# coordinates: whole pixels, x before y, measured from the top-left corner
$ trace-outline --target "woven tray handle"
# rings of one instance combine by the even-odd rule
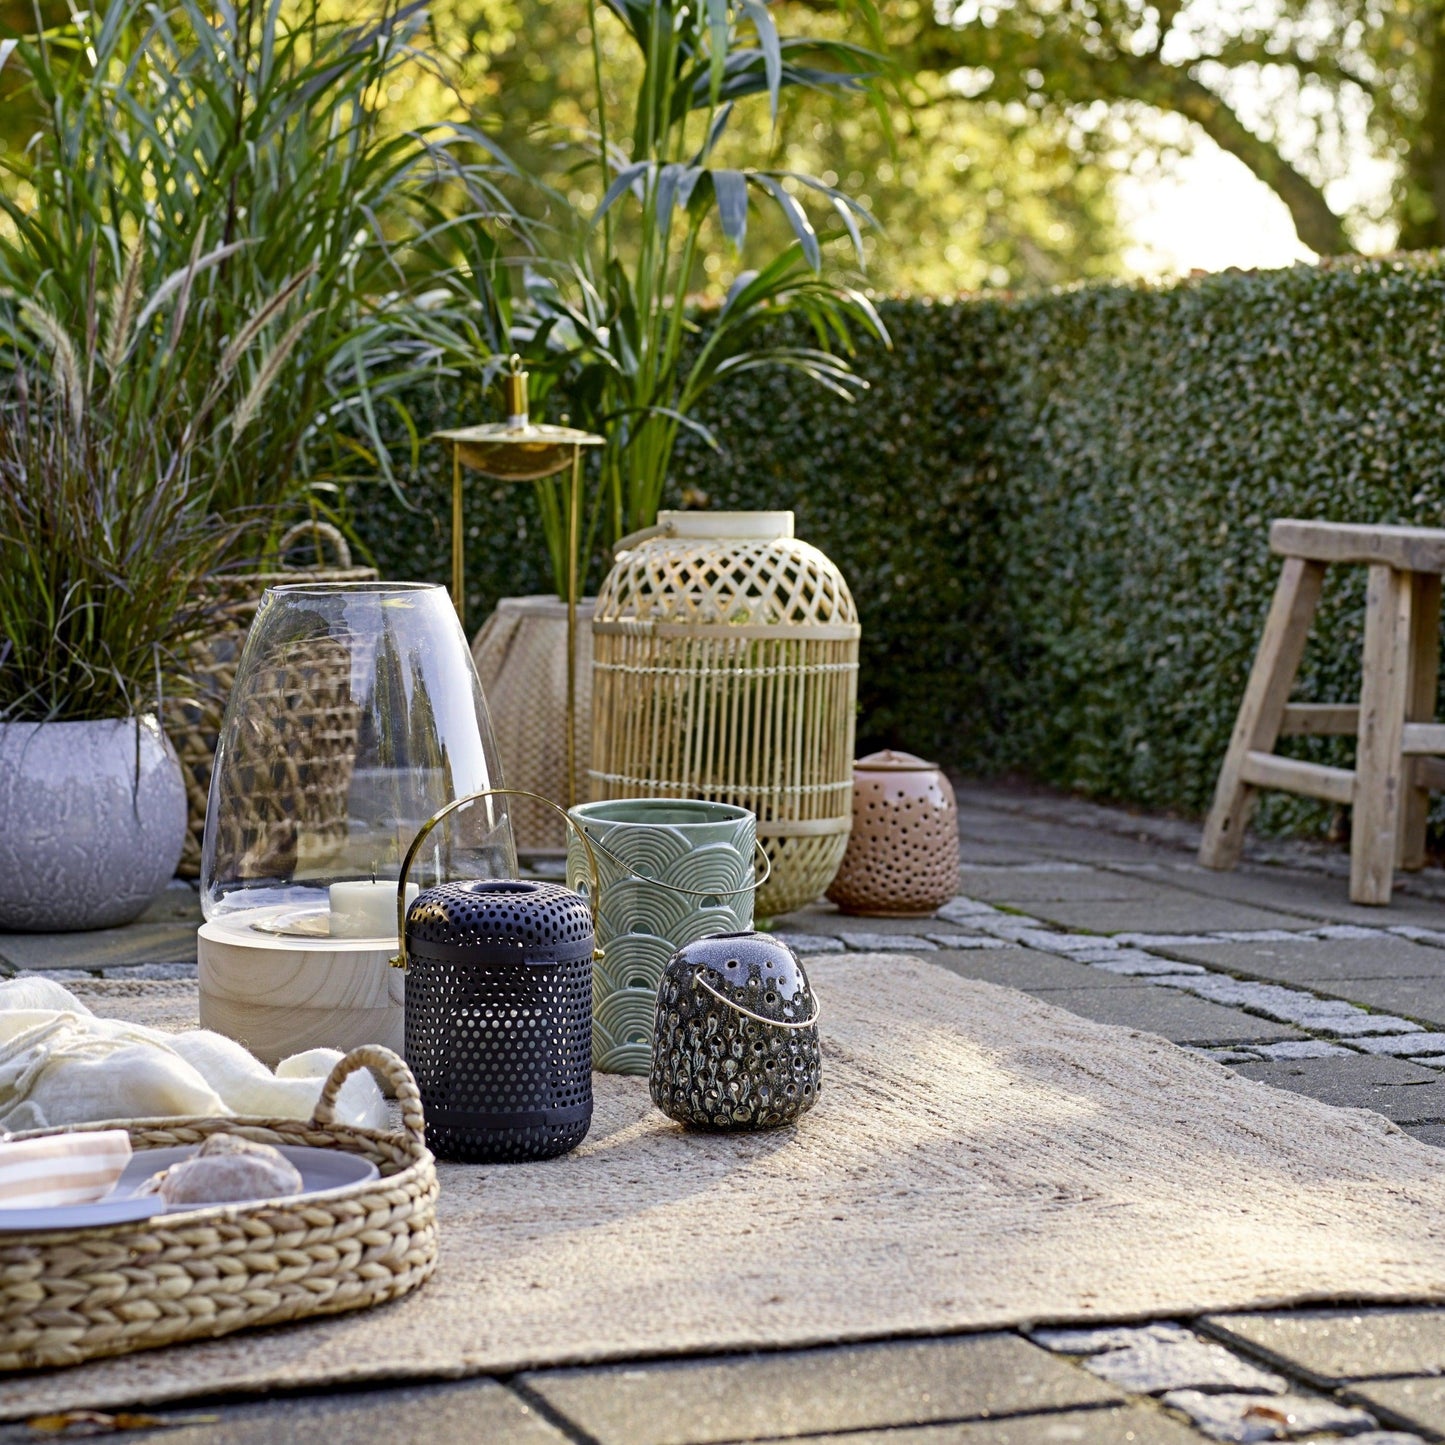
[[[283,534],[278,543],[278,553],[281,559],[280,566],[284,569],[291,570],[285,560],[286,553],[298,542],[308,537],[312,539],[318,565],[324,565],[321,542],[328,542],[336,554],[335,566],[344,571],[352,568],[352,557],[348,542],[342,532],[332,524],[318,519],[308,519],[294,525]],[[308,570],[303,567],[294,570]]]
[[[335,1107],[341,1086],[350,1075],[363,1068],[370,1068],[381,1074],[392,1087],[401,1111],[403,1132],[417,1144],[424,1144],[425,1122],[419,1090],[411,1070],[404,1060],[391,1050],[378,1045],[364,1045],[351,1050],[335,1064],[324,1084],[311,1121],[321,1127],[335,1123]]]

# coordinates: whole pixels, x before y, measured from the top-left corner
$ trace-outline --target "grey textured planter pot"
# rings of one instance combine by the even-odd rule
[[[179,860],[186,829],[186,795],[178,757],[153,715],[141,719],[0,724],[0,930],[37,932],[82,930],[121,925],[137,917],[166,888]]]

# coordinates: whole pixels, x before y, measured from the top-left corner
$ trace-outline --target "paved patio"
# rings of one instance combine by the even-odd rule
[[[1016,1445],[1048,1441],[1117,1442],[1350,1438],[1363,1443],[1445,1440],[1445,1309],[1340,1309],[1216,1316],[1097,1331],[1023,1331],[534,1374],[415,1387],[188,1407],[164,1412],[165,1430],[142,1429],[128,1438],[185,1441],[384,1440],[390,1445],[449,1439],[649,1445],[800,1439],[872,1445]],[[1197,829],[1019,789],[961,786],[962,894],[932,920],[850,920],[822,905],[773,922],[802,951],[906,949],[965,976],[1007,984],[1089,1018],[1161,1034],[1256,1079],[1340,1105],[1374,1109],[1426,1142],[1445,1145],[1445,874],[1430,871],[1406,880],[1389,910],[1362,909],[1348,903],[1342,852],[1257,841],[1238,873],[1210,874],[1191,861]],[[0,938],[3,968],[120,978],[183,978],[194,974],[194,893],[179,887],[140,925],[95,936]],[[0,1441],[41,1438],[26,1426],[0,1428]]]

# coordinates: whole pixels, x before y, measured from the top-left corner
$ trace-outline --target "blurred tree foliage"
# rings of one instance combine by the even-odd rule
[[[883,6],[884,42],[901,64],[894,102],[882,113],[869,113],[847,98],[793,91],[784,103],[794,111],[773,128],[763,96],[744,103],[719,163],[783,166],[833,181],[868,204],[882,228],[866,237],[869,283],[880,290],[942,294],[985,286],[1027,287],[1118,273],[1120,239],[1110,192],[1110,167],[1080,149],[1080,130],[1067,115],[1042,115],[949,94],[937,75],[911,73],[920,35],[933,24],[925,0],[903,0]],[[432,47],[445,64],[445,75],[420,66],[394,82],[386,103],[398,127],[460,117],[468,110],[496,133],[518,160],[587,211],[599,199],[568,174],[578,136],[596,127],[586,0],[432,0],[428,16]],[[637,53],[606,9],[599,14],[599,39],[613,84],[608,98],[613,114],[630,92]],[[830,0],[775,0],[780,21],[797,30],[843,38],[849,26]],[[0,37],[34,31],[37,12],[48,25],[68,16],[66,0],[0,0]],[[5,100],[6,71],[0,68],[0,146],[23,146],[34,121]],[[701,288],[726,283],[722,257],[712,258],[717,272],[697,278]],[[778,228],[778,245],[786,239],[780,218],[754,215],[755,225]]]
[[[1445,245],[1445,2],[1436,0],[1105,0],[941,0],[942,10],[919,25],[911,50],[915,63],[978,95],[1047,121],[1068,116],[1093,131],[1102,147],[1118,146],[1121,120],[1137,137],[1142,113],[1177,116],[1240,160],[1286,204],[1301,240],[1322,255],[1348,252],[1386,230],[1408,249]],[[1394,173],[1394,187],[1363,188],[1358,184],[1362,160],[1384,161]]]
[[[720,163],[779,166],[815,175],[852,193],[878,217],[881,229],[865,237],[869,283],[882,290],[939,294],[985,286],[1045,285],[1118,271],[1118,242],[1107,167],[1078,151],[1076,128],[1067,119],[1006,113],[1004,106],[945,95],[935,79],[909,74],[910,50],[930,11],[916,0],[881,6],[884,46],[901,63],[893,103],[880,112],[868,112],[846,97],[794,90],[784,96],[785,113],[775,130],[762,96],[745,103],[720,154]],[[463,92],[499,123],[505,148],[585,209],[597,201],[567,177],[568,149],[558,143],[596,125],[588,55],[591,39],[584,0],[436,0],[433,10],[435,43],[464,76]],[[598,32],[614,87],[607,98],[612,111],[627,93],[635,56],[610,13],[600,12]],[[779,23],[812,34],[845,39],[848,23],[832,4],[779,0]],[[755,225],[782,227],[781,219],[755,215]],[[727,280],[715,272],[699,282]]]

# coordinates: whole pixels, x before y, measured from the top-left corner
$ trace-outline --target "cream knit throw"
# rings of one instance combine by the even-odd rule
[[[315,1049],[282,1061],[274,1074],[238,1043],[206,1030],[170,1033],[94,1015],[86,1005],[52,979],[31,976],[0,982],[0,1132],[15,1132],[89,1122],[146,1118],[240,1114],[309,1119],[326,1075],[341,1056],[336,1050]],[[380,1091],[365,1071],[352,1076],[341,1091],[337,1116],[344,1122],[378,1128],[386,1118]]]

